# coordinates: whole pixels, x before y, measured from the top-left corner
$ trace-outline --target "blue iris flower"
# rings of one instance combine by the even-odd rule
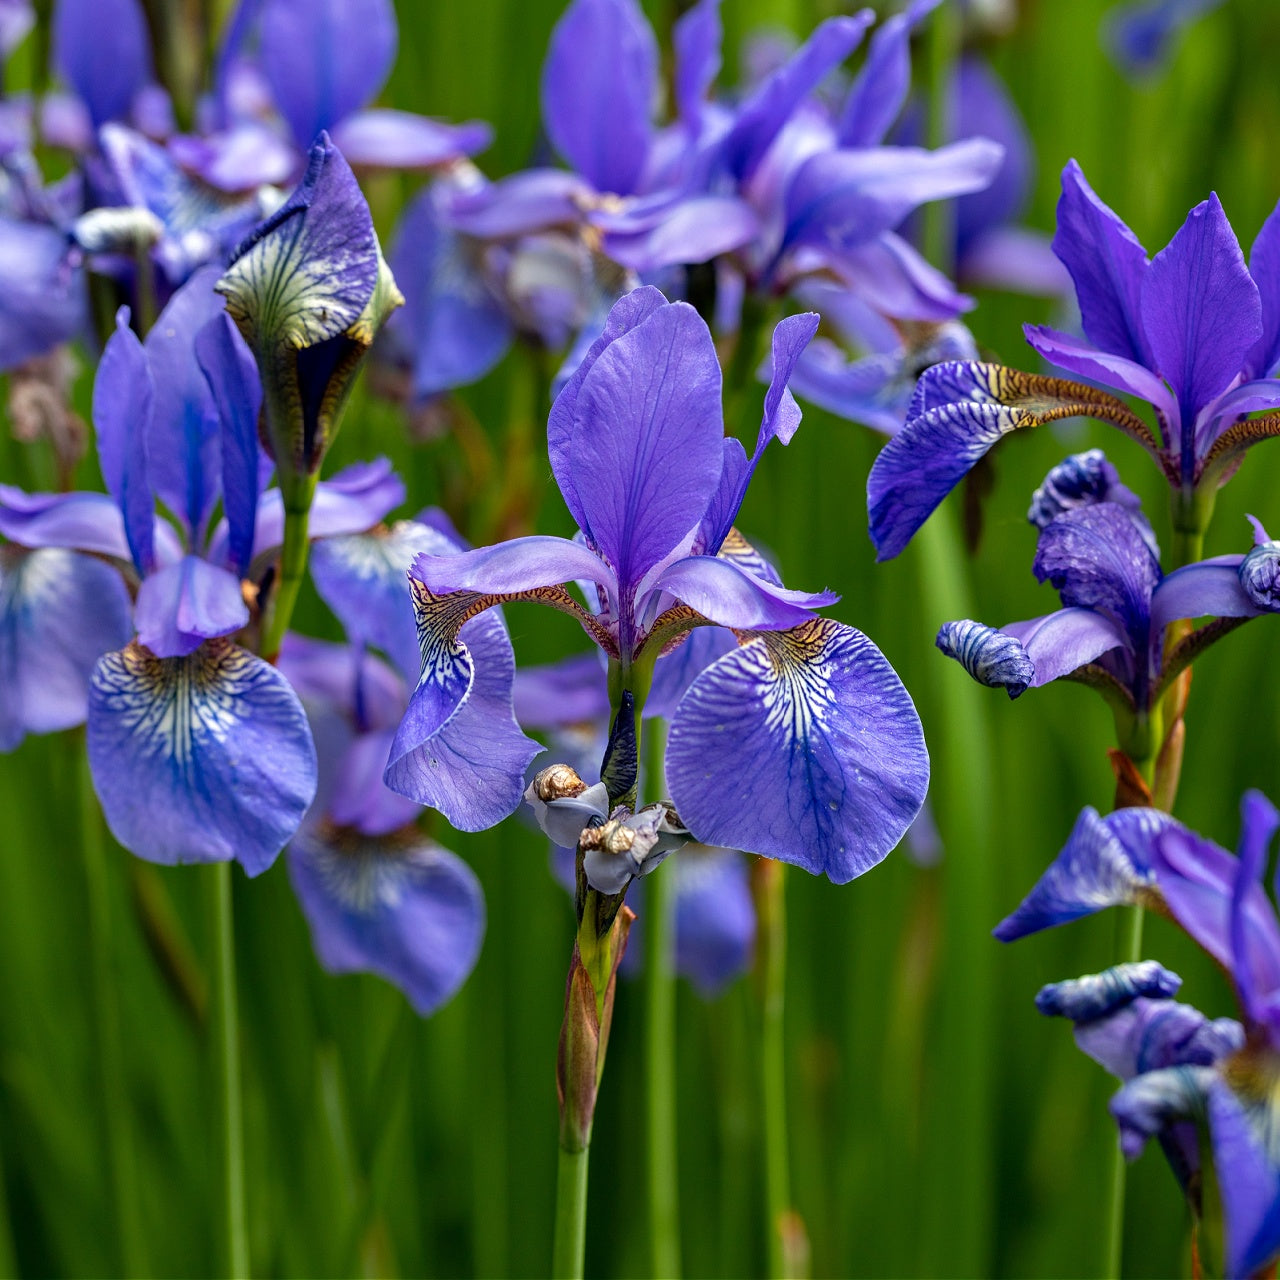
[[[1175,527],[1180,533],[1203,534],[1217,490],[1251,444],[1280,432],[1280,413],[1251,418],[1256,411],[1280,409],[1280,382],[1270,376],[1280,362],[1280,207],[1269,216],[1253,245],[1248,267],[1216,195],[1194,208],[1168,246],[1149,261],[1134,234],[1094,193],[1073,161],[1063,172],[1054,249],[1073,279],[1084,331],[1083,340],[1042,326],[1026,326],[1027,340],[1046,360],[1089,384],[1026,374],[997,365],[973,362],[938,364],[922,375],[904,428],[877,457],[867,484],[871,534],[881,560],[898,554],[943,498],[1000,439],[1016,430],[1071,416],[1091,416],[1115,425],[1150,452],[1173,489]],[[1102,386],[1150,404],[1156,430],[1116,396]]]
[[[1280,1251],[1280,1158],[1275,1147],[1277,1084],[1280,1080],[1280,924],[1261,882],[1280,815],[1260,792],[1248,792],[1243,799],[1239,849],[1234,856],[1161,811],[1124,808],[1104,818],[1086,808],[1062,852],[1016,912],[1000,925],[995,934],[1006,941],[1118,904],[1142,903],[1172,918],[1224,969],[1234,984],[1244,1026],[1226,1018],[1214,1021],[1170,1000],[1179,981],[1155,965],[1129,965],[1092,978],[1047,988],[1037,1000],[1044,1012],[1073,1018],[1081,1047],[1127,1082],[1111,1104],[1126,1155],[1135,1159],[1149,1138],[1159,1136],[1185,1188],[1201,1159],[1193,1128],[1206,1124],[1222,1200],[1226,1232],[1225,1275],[1245,1278],[1263,1269]]]
[[[834,598],[782,589],[732,527],[752,472],[770,439],[790,440],[800,412],[785,386],[796,356],[812,335],[817,317],[791,317],[774,332],[774,368],[754,457],[722,432],[719,364],[708,328],[693,309],[646,288],[625,296],[553,406],[547,433],[551,466],[580,531],[578,538],[528,537],[452,556],[421,555],[410,572],[423,662],[421,677],[392,750],[386,781],[468,830],[493,825],[520,802],[526,765],[540,748],[520,731],[507,698],[485,702],[475,692],[484,660],[461,635],[461,628],[494,604],[536,600],[571,614],[612,661],[623,684],[646,687],[656,658],[693,628],[711,625],[733,629],[740,643],[693,679],[674,710],[666,760],[672,799],[689,830],[705,843],[766,853],[844,882],[878,862],[896,843],[922,803],[929,773],[919,720],[895,673],[867,637],[814,611]],[[583,582],[590,608],[583,608],[565,588]],[[501,676],[510,689],[514,668]]]

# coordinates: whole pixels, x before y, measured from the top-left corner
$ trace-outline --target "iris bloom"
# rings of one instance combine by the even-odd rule
[[[611,660],[614,686],[644,696],[657,655],[700,625],[729,627],[741,643],[694,679],[674,710],[666,759],[670,793],[684,823],[702,842],[763,852],[845,882],[880,860],[896,843],[923,801],[928,770],[919,720],[893,669],[864,635],[813,612],[834,599],[779,587],[732,526],[752,472],[770,439],[790,440],[800,413],[785,384],[797,354],[813,333],[817,317],[791,317],[774,332],[774,368],[754,456],[722,432],[719,366],[708,329],[693,309],[646,288],[625,296],[553,406],[547,431],[551,466],[581,534],[573,540],[538,535],[451,556],[422,555],[410,571],[423,662],[421,677],[392,749],[387,785],[437,808],[464,830],[493,825],[519,804],[526,766],[540,748],[520,731],[507,698],[482,701],[476,696],[483,662],[460,634],[461,626],[490,606],[516,600],[540,601],[572,615]],[[583,608],[565,588],[582,582],[591,607]],[[514,670],[501,674],[509,691]]]
[[[977,361],[939,364],[922,374],[905,426],[877,458],[867,483],[871,534],[881,560],[897,555],[945,496],[1002,437],[1016,430],[1071,416],[1091,416],[1119,427],[1151,453],[1173,489],[1175,531],[1196,537],[1204,532],[1218,487],[1231,475],[1249,445],[1280,432],[1280,415],[1249,418],[1256,411],[1280,408],[1280,383],[1270,376],[1280,361],[1280,208],[1266,220],[1253,246],[1249,268],[1216,196],[1194,208],[1170,244],[1150,261],[1134,235],[1094,193],[1073,161],[1063,172],[1054,250],[1072,276],[1082,317],[1083,339],[1040,326],[1026,326],[1027,342],[1049,362],[1098,386],[1029,374]],[[1155,415],[1155,431],[1124,402],[1100,386],[1147,402]]]
[[[1222,1020],[1210,1023],[1165,1000],[1177,986],[1166,981],[1156,990],[1134,990],[1130,968],[1092,980],[1092,993],[1071,985],[1040,997],[1046,1012],[1059,1012],[1076,1019],[1083,1048],[1130,1080],[1111,1103],[1126,1154],[1133,1159],[1152,1135],[1164,1137],[1180,1178],[1199,1165],[1200,1154],[1188,1139],[1187,1120],[1205,1124],[1222,1197],[1226,1232],[1226,1276],[1247,1277],[1263,1269],[1280,1251],[1280,1156],[1275,1147],[1280,1071],[1280,923],[1260,881],[1280,816],[1260,792],[1244,796],[1238,856],[1234,856],[1160,811],[1124,808],[1104,818],[1086,808],[1063,851],[1019,909],[998,927],[996,935],[1006,941],[1119,904],[1140,903],[1171,917],[1228,973],[1234,985],[1243,1018],[1243,1031]],[[1155,1006],[1127,1002],[1124,996],[1145,995]]]
[[[212,289],[217,269],[204,269],[178,291],[142,344],[121,317],[104,353],[94,388],[94,417],[106,493],[33,494],[0,487],[0,532],[23,548],[74,548],[113,560],[136,589],[132,640],[98,660],[88,695],[88,746],[94,779],[109,825],[122,843],[143,858],[166,863],[238,858],[252,875],[266,868],[296,827],[315,790],[315,753],[301,706],[283,676],[234,641],[252,619],[243,578],[254,575],[280,543],[284,516],[279,490],[261,492],[269,470],[258,447],[257,420],[261,394],[252,362]],[[313,527],[318,534],[368,527],[403,495],[375,464],[321,487]],[[56,627],[66,590],[84,590],[83,608],[95,601],[81,572],[43,604],[41,627]],[[155,515],[157,498],[172,515],[172,523]]]
[[[1099,450],[1071,458],[1051,471],[1033,501],[1030,517],[1040,530],[1033,570],[1040,582],[1049,581],[1060,592],[1063,608],[1053,613],[996,629],[970,620],[944,623],[936,644],[982,684],[1005,688],[1012,698],[1056,679],[1071,678],[1101,689],[1121,718],[1147,715],[1185,666],[1221,635],[1247,619],[1280,609],[1280,597],[1267,581],[1277,559],[1277,549],[1259,529],[1259,544],[1249,554],[1217,557],[1163,574],[1153,534],[1136,501]],[[1174,620],[1213,617],[1181,640],[1169,654],[1163,652],[1166,625]]]

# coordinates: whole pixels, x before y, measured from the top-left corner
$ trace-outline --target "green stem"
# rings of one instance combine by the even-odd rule
[[[111,909],[103,822],[94,791],[86,752],[79,751],[79,800],[82,846],[88,895],[94,1029],[98,1072],[111,1174],[110,1180],[123,1274],[136,1277],[149,1272],[142,1224],[133,1129],[133,1108],[129,1098],[121,1036],[118,997],[118,968],[111,930]]]
[[[589,1146],[577,1151],[559,1150],[552,1274],[554,1280],[580,1280],[584,1273]]]
[[[786,963],[785,864],[760,858],[752,867],[752,887],[757,915],[758,975],[761,1018],[760,1033],[768,1247],[771,1276],[776,1280],[795,1275],[793,1252],[787,1245],[792,1238],[785,1072],[784,1006]]]
[[[1106,1280],[1118,1280],[1122,1275],[1123,1243],[1127,1164],[1117,1138],[1112,1146],[1108,1201],[1104,1220],[1102,1269],[1099,1274]],[[1143,926],[1143,907],[1135,906],[1121,908],[1117,928],[1116,950],[1121,962],[1136,962],[1141,958]]]
[[[137,321],[137,328],[140,335],[145,338],[154,325],[158,314],[158,306],[155,283],[155,269],[149,246],[139,245],[134,253],[135,275],[135,292],[138,310]]]
[[[284,539],[277,577],[271,589],[260,649],[262,656],[273,663],[278,655],[292,616],[306,572],[309,545],[308,540],[309,512],[316,484],[314,478],[302,483],[301,492],[294,497],[302,499],[286,507]]]
[[[222,1172],[223,1229],[225,1274],[235,1280],[250,1276],[245,1191],[242,1099],[231,868],[230,862],[218,862],[210,868],[211,919],[215,956],[214,981],[215,1048],[223,1161]]]
[[[649,1221],[652,1273],[673,1279],[680,1275],[676,1117],[674,926],[675,922],[675,873],[671,867],[661,867],[647,881],[645,933],[645,995]],[[650,720],[647,729],[649,756],[646,789],[652,801],[665,799],[664,755],[667,729],[661,720]]]

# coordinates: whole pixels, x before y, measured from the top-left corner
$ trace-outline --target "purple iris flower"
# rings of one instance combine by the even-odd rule
[[[1217,637],[1247,619],[1275,611],[1280,602],[1269,597],[1269,569],[1276,556],[1271,543],[1261,544],[1250,554],[1217,557],[1162,574],[1155,538],[1134,497],[1099,451],[1073,457],[1052,470],[1034,496],[1029,518],[1040,530],[1033,570],[1040,582],[1049,581],[1059,591],[1064,608],[1047,615],[995,629],[970,620],[945,623],[936,644],[981,683],[1006,689],[1011,698],[1056,679],[1071,678],[1099,687],[1119,715],[1145,716],[1189,661]],[[1165,628],[1172,620],[1212,617],[1168,654],[1163,653]]]
[[[1194,1169],[1195,1147],[1179,1141],[1178,1124],[1206,1119],[1226,1223],[1226,1275],[1239,1278],[1257,1273],[1280,1252],[1280,1159],[1270,1138],[1276,1127],[1276,1083],[1280,1078],[1280,924],[1260,881],[1280,819],[1274,806],[1257,791],[1244,796],[1238,857],[1155,810],[1122,809],[1104,818],[1086,808],[1063,851],[1019,909],[997,928],[997,937],[1008,940],[1115,905],[1140,902],[1171,917],[1231,976],[1243,1016],[1243,1033],[1227,1020],[1200,1022],[1190,1011],[1140,1007],[1117,1022],[1107,1019],[1122,1002],[1082,1001],[1072,985],[1041,997],[1046,1009],[1099,1025],[1095,1031],[1077,1031],[1084,1048],[1130,1081],[1111,1103],[1126,1154],[1133,1159],[1152,1135],[1169,1137]],[[1102,985],[1118,989],[1125,981],[1101,975]],[[1158,1022],[1163,1051],[1152,1052]]]
[[[1216,195],[1194,209],[1168,246],[1150,261],[1131,231],[1095,195],[1073,161],[1064,170],[1054,250],[1072,276],[1082,318],[1083,340],[1042,326],[1026,326],[1027,341],[1047,360],[1066,371],[1151,404],[1156,431],[1117,397],[1092,385],[1030,375],[995,365],[976,363],[939,364],[922,375],[904,430],[878,456],[868,481],[871,534],[881,560],[897,554],[944,497],[1001,438],[1012,431],[1069,416],[1092,416],[1117,426],[1151,452],[1174,491],[1175,529],[1202,534],[1218,488],[1251,444],[1280,432],[1276,415],[1252,419],[1250,413],[1280,407],[1280,383],[1270,376],[1280,361],[1280,208],[1263,223],[1247,265]]]
[[[760,559],[732,529],[751,474],[770,439],[790,440],[801,415],[785,384],[798,353],[813,334],[816,316],[790,317],[774,333],[774,368],[754,456],[722,432],[719,365],[708,328],[693,309],[646,287],[624,297],[553,405],[547,433],[551,466],[581,533],[574,540],[533,536],[452,556],[420,555],[410,573],[422,655],[422,675],[392,749],[387,784],[443,811],[455,825],[473,829],[491,825],[517,808],[527,764],[540,748],[520,731],[506,701],[485,706],[474,693],[482,668],[458,630],[483,610],[506,601],[537,600],[574,616],[611,660],[618,687],[645,695],[658,654],[701,625],[729,627],[741,644],[700,673],[674,708],[666,759],[671,796],[685,825],[704,843],[760,851],[845,882],[880,860],[898,840],[923,801],[928,770],[919,719],[894,671],[864,635],[813,612],[834,597],[789,591],[760,574]],[[582,582],[591,608],[583,608],[565,588]]]
[[[174,295],[143,344],[128,327],[124,312],[102,358],[93,394],[99,457],[109,493],[31,494],[0,488],[0,532],[23,548],[73,548],[113,560],[136,587],[135,640],[99,658],[88,695],[88,747],[93,777],[109,824],[120,842],[144,858],[164,863],[238,859],[252,875],[266,868],[296,827],[315,792],[315,752],[304,714],[289,684],[274,668],[234,642],[252,619],[243,584],[280,544],[284,515],[279,490],[261,493],[268,471],[256,438],[260,391],[252,359],[213,290],[217,268],[205,268]],[[320,487],[311,526],[317,534],[366,528],[403,496],[397,482],[388,485],[385,466],[372,465]],[[53,627],[65,603],[55,594],[40,626]],[[81,571],[66,588],[90,590]],[[156,516],[157,498],[173,521]]]
[[[473,968],[484,933],[484,902],[477,879],[463,861],[424,835],[413,823],[421,808],[384,788],[381,774],[392,732],[407,703],[407,686],[397,672],[358,645],[337,645],[290,634],[284,641],[278,664],[300,696],[308,713],[317,747],[319,776],[316,800],[288,848],[289,874],[322,965],[331,973],[374,972],[400,988],[420,1015],[427,1016],[452,997]],[[399,603],[411,626],[411,612],[401,589]]]
[[[392,0],[241,0],[229,21],[217,62],[214,94],[203,110],[203,133],[174,139],[172,148],[183,166],[218,189],[247,192],[261,184],[296,180],[315,136],[326,131],[351,164],[364,169],[432,169],[484,149],[492,138],[490,126],[477,121],[455,126],[402,110],[369,108],[385,82],[395,58],[398,35]]]

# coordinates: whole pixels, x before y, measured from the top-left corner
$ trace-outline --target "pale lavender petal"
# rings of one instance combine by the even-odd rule
[[[1093,191],[1076,161],[1071,159],[1062,174],[1062,194],[1057,207],[1057,228],[1052,247],[1073,278],[1085,333],[1097,348],[1142,365],[1151,364],[1141,314],[1141,287],[1148,265],[1145,252],[1133,233]]]
[[[672,36],[675,63],[674,94],[678,115],[696,133],[700,126],[707,98],[713,87],[721,66],[722,27],[720,17],[720,0],[699,0],[675,22]]]
[[[132,635],[129,594],[115,569],[94,558],[56,547],[26,552],[0,547],[0,751],[12,751],[26,733],[47,733],[76,726],[85,720],[90,674],[102,653],[124,646]]]
[[[296,829],[315,793],[316,757],[305,714],[286,678],[261,659],[225,641],[212,641],[190,656],[159,659],[135,643],[101,658],[94,672],[89,698],[88,753],[95,786],[112,833],[128,849],[147,860],[165,864],[238,860],[251,876],[264,871]]]
[[[274,129],[258,121],[244,121],[223,132],[200,137],[183,134],[169,140],[168,147],[174,161],[184,169],[217,189],[231,193],[255,191],[263,185],[277,185],[287,182],[298,170],[299,156],[291,142]]]
[[[603,243],[605,254],[623,266],[639,272],[655,272],[671,266],[703,263],[755,241],[761,234],[759,217],[751,205],[736,196],[702,196],[675,200],[666,216],[641,229],[629,232],[625,228],[606,231]]]
[[[353,166],[405,170],[423,169],[445,164],[485,149],[492,141],[492,128],[481,120],[454,125],[405,111],[392,109],[373,109],[357,112],[334,125],[333,142]]]
[[[519,668],[516,673],[514,689],[514,706],[517,719],[523,725],[537,729],[549,729],[567,725],[607,722],[611,711],[605,668],[598,651],[576,655],[557,663]]]
[[[309,832],[294,838],[288,856],[290,878],[310,927],[313,944],[322,966],[331,973],[371,972],[400,988],[418,1014],[428,1016],[453,996],[469,974],[479,954],[485,923],[483,896],[475,874],[453,854],[420,835],[383,841]]]
[[[980,287],[1049,298],[1069,297],[1072,286],[1070,276],[1051,248],[1048,237],[1040,232],[1016,226],[1001,226],[988,229],[970,240],[957,264],[957,273],[967,287]]]
[[[839,144],[843,147],[875,147],[881,143],[902,110],[910,85],[910,38],[916,24],[939,4],[941,0],[917,0],[903,12],[886,19],[872,37],[865,64],[854,79],[842,109],[839,125]]]
[[[387,663],[348,644],[323,641],[290,632],[285,636],[276,665],[285,674],[305,704],[324,703],[359,732],[392,730],[398,724],[407,700],[407,689],[404,682]]]
[[[68,548],[93,552],[127,562],[131,555],[120,508],[112,498],[103,493],[29,494],[11,486],[0,484],[0,534],[21,546],[32,548]]]
[[[0,216],[0,370],[6,371],[85,332],[87,320],[86,291],[83,271],[71,261],[67,236],[56,227]]]
[[[265,0],[261,16],[261,62],[276,103],[292,129],[296,146],[305,151],[322,130],[331,129],[377,95],[394,61],[397,35],[395,14],[390,0]]]
[[[792,375],[791,387],[801,398],[850,421],[857,422],[888,435],[894,434],[903,424],[914,377],[906,368],[902,359],[897,355],[877,354],[851,361],[839,346],[829,339],[818,337],[802,355]]]
[[[737,630],[760,630],[783,631],[803,625],[812,619],[812,610],[834,604],[839,597],[830,592],[806,593],[775,586],[743,571],[730,561],[720,556],[687,556],[675,562],[659,576],[653,590],[667,592],[716,624]]]
[[[595,582],[613,588],[613,577],[607,565],[590,549],[574,541],[545,535],[535,535],[456,554],[430,554],[419,557],[410,574],[437,596],[460,592],[503,595],[524,592],[578,580]]]
[[[1130,1081],[1112,1098],[1109,1108],[1119,1127],[1122,1152],[1128,1160],[1136,1159],[1152,1136],[1166,1136],[1182,1121],[1203,1119],[1206,1094],[1218,1076],[1211,1067],[1176,1067],[1146,1072]],[[1174,1170],[1181,1179],[1187,1171],[1197,1167],[1195,1145],[1182,1156],[1190,1162],[1183,1168]]]
[[[341,827],[349,827],[365,835],[383,835],[401,829],[415,820],[422,809],[416,802],[392,791],[384,784],[383,777],[394,736],[393,729],[360,733],[350,742],[335,771],[332,789],[327,794],[325,812],[329,820]]]
[[[880,147],[863,150],[837,150],[818,153],[805,162],[787,191],[787,228],[784,236],[789,244],[812,242],[854,248],[893,228],[922,203],[963,194],[985,187],[999,167],[1003,154],[1001,146],[984,138],[972,138],[936,150]]]
[[[1158,636],[1171,621],[1211,616],[1222,617],[1251,617],[1261,612],[1241,583],[1239,568],[1244,556],[1222,557],[1220,562],[1204,562],[1183,567],[1168,575],[1160,584],[1153,595],[1151,621],[1153,634]]]
[[[902,320],[945,322],[972,308],[974,300],[958,291],[948,278],[929,263],[897,233],[885,232],[872,241],[850,249],[825,246],[826,264],[836,276],[861,294],[868,305]]]
[[[1239,374],[1250,351],[1262,335],[1262,314],[1259,293],[1248,272],[1240,247],[1215,194],[1194,208],[1168,246],[1154,257],[1143,281],[1141,297],[1144,333],[1156,367],[1177,396],[1182,414],[1184,456],[1192,451],[1186,434],[1201,408],[1226,389]]]
[[[1018,639],[1034,666],[1033,687],[1038,687],[1069,674],[1117,647],[1129,647],[1129,639],[1119,624],[1102,614],[1086,608],[1067,608],[1038,619],[1007,625],[1003,632]]]
[[[505,238],[562,225],[575,226],[583,221],[585,211],[596,198],[595,191],[576,174],[554,169],[534,169],[520,172],[497,182],[487,184],[468,195],[454,198],[449,206],[449,223],[455,230],[480,238]]]
[[[654,668],[653,680],[644,708],[645,716],[670,720],[681,698],[696,678],[714,662],[737,647],[737,641],[731,631],[719,627],[701,626],[691,630],[677,647],[659,657]]]
[[[159,658],[179,657],[192,653],[204,640],[231,634],[247,624],[249,617],[238,577],[226,570],[189,554],[178,562],[161,569],[145,578],[139,589],[136,606],[136,625],[140,642]]]
[[[574,397],[568,465],[585,521],[582,529],[614,568],[624,595],[694,527],[704,513],[719,479],[722,461],[721,373],[708,327],[689,304],[677,303],[662,307],[606,347],[587,370]]]
[[[879,650],[861,633],[827,618],[817,618],[794,631],[759,636],[717,661],[693,683],[675,711],[666,756],[668,782],[676,809],[697,840],[778,857],[843,884],[878,863],[898,841],[923,803],[928,783],[928,758],[919,719],[905,689]]]
[[[652,30],[635,0],[573,0],[553,31],[541,78],[542,116],[554,147],[599,190],[625,195],[636,190],[645,167],[652,134],[651,114],[657,89],[658,51]]]
[[[677,972],[688,978],[703,997],[711,997],[749,967],[755,947],[756,917],[750,891],[747,861],[738,851],[690,843],[680,849],[670,865],[676,878],[675,932]]]

